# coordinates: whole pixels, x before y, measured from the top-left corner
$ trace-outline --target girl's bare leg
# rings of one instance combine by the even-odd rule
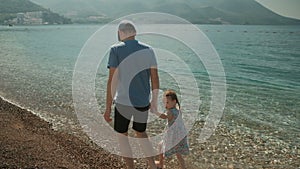
[[[177,153],[176,155],[181,168],[182,169],[186,169],[185,163],[184,159],[181,154]]]

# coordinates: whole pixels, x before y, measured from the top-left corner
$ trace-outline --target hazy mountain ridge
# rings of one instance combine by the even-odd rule
[[[108,0],[110,1],[104,0],[31,0],[47,8],[50,8],[59,13],[71,18],[76,21],[76,19],[85,19],[90,16],[101,16],[100,19],[111,20],[129,14],[141,12],[163,12],[172,14],[186,19],[193,23],[212,24],[300,24],[299,20],[289,18],[281,16],[269,10],[254,0],[162,0],[141,1],[137,0]]]
[[[31,12],[45,10],[44,8],[38,5],[33,3],[28,0],[0,0],[0,13],[12,13],[27,12]]]
[[[11,25],[16,24],[62,24],[71,23],[71,20],[59,15],[59,14],[53,12],[49,9],[46,9],[41,6],[34,3],[28,0],[0,0],[0,24],[7,24]]]

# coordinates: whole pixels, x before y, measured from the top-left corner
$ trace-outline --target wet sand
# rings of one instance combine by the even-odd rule
[[[18,107],[0,98],[0,168],[64,168],[77,169],[92,168],[115,169],[124,168],[124,164],[119,156],[111,154],[91,142],[89,143],[79,138],[62,131],[56,131],[52,129],[50,124],[37,116],[26,110]],[[204,143],[199,143],[197,140],[199,131],[202,127],[204,123],[199,122],[194,125],[194,129],[189,133],[190,147],[190,155],[186,157],[187,167],[191,169],[206,168],[274,168],[291,169],[300,167],[300,152],[299,145],[293,145],[265,136],[244,132],[238,129],[230,130],[220,123],[214,135]],[[174,169],[179,167],[174,157],[166,160],[166,169]],[[145,168],[146,164],[144,159],[136,159],[135,162],[139,169]],[[149,126],[148,133],[157,133],[157,128]]]

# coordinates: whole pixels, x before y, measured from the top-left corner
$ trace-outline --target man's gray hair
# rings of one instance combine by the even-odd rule
[[[120,22],[118,29],[123,32],[125,33],[136,34],[136,30],[134,25],[133,22],[132,22],[128,20],[124,20]]]

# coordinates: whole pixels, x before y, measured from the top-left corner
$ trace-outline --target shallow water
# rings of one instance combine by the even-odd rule
[[[208,36],[220,56],[226,75],[227,94],[222,123],[233,128],[239,126],[251,132],[256,132],[273,136],[292,144],[299,144],[300,122],[300,68],[300,31],[299,26],[229,26],[197,25],[201,30]],[[5,98],[34,111],[42,117],[51,122],[59,129],[76,130],[76,116],[73,109],[72,96],[72,79],[75,63],[81,49],[90,36],[103,25],[57,25],[55,26],[30,26],[0,27],[0,61],[1,70],[0,77],[0,94]],[[157,48],[167,49],[179,56],[188,64],[197,80],[201,102],[198,119],[204,121],[208,113],[211,98],[209,77],[202,63],[194,61],[195,55],[183,45],[165,38],[152,36],[141,36],[137,37]],[[99,66],[99,70],[97,76],[100,80],[96,84],[97,97],[100,109],[104,108],[104,88],[107,71],[105,59]],[[161,89],[170,88],[178,89],[174,79],[160,70]],[[181,67],[173,62],[174,73],[182,72],[175,68]]]

